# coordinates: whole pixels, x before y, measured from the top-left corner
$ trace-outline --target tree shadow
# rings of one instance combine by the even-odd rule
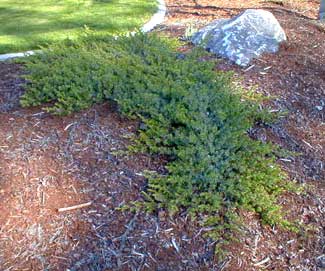
[[[210,10],[218,11],[222,11],[226,12],[229,16],[233,16],[234,13],[238,14],[248,9],[263,9],[275,12],[283,12],[301,18],[315,21],[317,19],[306,16],[296,11],[280,7],[274,7],[266,6],[255,8],[257,7],[237,8],[219,7],[211,5],[204,5],[197,4],[193,5],[168,5],[168,8],[174,8],[173,13],[183,14],[187,14],[203,16],[211,16],[211,14],[205,13],[202,12]],[[179,8],[192,9],[196,11],[193,11],[179,10]]]

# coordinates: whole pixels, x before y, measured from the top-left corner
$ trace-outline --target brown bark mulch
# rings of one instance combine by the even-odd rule
[[[215,241],[202,237],[209,229],[192,223],[184,213],[172,219],[163,211],[156,214],[133,213],[118,210],[124,203],[141,198],[141,191],[147,189],[143,171],[148,170],[164,171],[165,159],[142,154],[132,155],[126,151],[130,136],[136,132],[139,123],[119,117],[113,104],[106,103],[67,117],[52,116],[44,112],[41,107],[22,109],[19,105],[19,97],[23,92],[22,67],[18,64],[0,63],[0,270],[174,270],[298,270],[321,270],[316,259],[325,253],[325,172],[325,130],[324,121],[325,99],[325,30],[314,21],[317,16],[319,1],[222,1],[216,0],[206,1],[168,0],[168,20],[155,31],[182,38],[189,27],[199,27],[214,19],[233,16],[247,8],[267,8],[275,15],[286,32],[288,39],[277,54],[265,55],[245,68],[241,68],[221,58],[215,69],[235,72],[235,81],[272,99],[262,105],[276,112],[288,112],[274,124],[256,126],[249,132],[254,138],[264,141],[272,141],[290,152],[279,162],[290,177],[308,188],[299,195],[287,193],[280,200],[290,219],[298,220],[303,228],[297,233],[292,233],[260,224],[259,218],[248,212],[243,212],[243,234],[238,237],[239,241],[228,246],[226,256],[220,261],[214,254]],[[66,212],[58,212],[59,208],[91,202],[90,206]]]

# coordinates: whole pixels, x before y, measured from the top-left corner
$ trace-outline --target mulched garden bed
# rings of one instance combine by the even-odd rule
[[[275,142],[286,150],[297,152],[299,156],[288,153],[287,158],[278,161],[290,177],[308,187],[306,192],[298,196],[287,192],[280,200],[291,219],[296,219],[305,227],[297,234],[261,225],[257,216],[243,211],[243,234],[237,237],[240,241],[227,246],[228,252],[221,261],[213,254],[216,242],[202,237],[210,228],[203,228],[190,221],[186,213],[172,219],[163,211],[152,215],[120,211],[119,207],[129,201],[141,198],[141,192],[147,188],[143,170],[164,171],[165,158],[130,154],[126,152],[132,134],[136,133],[139,123],[119,117],[113,104],[97,105],[88,110],[66,117],[51,116],[39,108],[22,109],[17,101],[23,92],[22,67],[17,64],[0,62],[0,270],[180,270],[321,270],[317,266],[317,257],[324,254],[325,238],[325,135],[324,116],[325,102],[325,31],[316,21],[319,1],[203,1],[168,0],[168,20],[156,30],[178,37],[183,37],[189,25],[197,27],[217,18],[230,17],[247,8],[267,7],[277,17],[287,34],[288,40],[276,55],[265,55],[247,68],[241,68],[224,60],[219,60],[216,70],[233,70],[239,83],[274,99],[262,104],[273,110],[288,113],[270,126],[256,126],[249,133],[258,140]],[[59,208],[91,202],[90,206],[66,212],[58,212]]]
[[[0,270],[79,270],[184,270],[188,266],[195,268],[210,265],[204,262],[213,259],[213,246],[201,237],[205,231],[188,221],[188,217],[184,215],[172,220],[163,211],[157,215],[136,214],[118,210],[124,203],[141,198],[141,191],[147,189],[143,171],[150,170],[163,171],[165,162],[162,158],[143,155],[131,155],[125,152],[130,136],[136,132],[139,123],[120,118],[113,105],[109,104],[98,105],[89,110],[67,117],[55,117],[43,112],[41,108],[21,109],[16,102],[21,92],[21,80],[17,79],[20,73],[20,66],[15,64],[1,63],[1,102],[11,106],[0,114],[0,186]],[[90,207],[64,212],[58,212],[59,208],[73,206],[91,201]],[[6,90],[12,94],[7,96]]]

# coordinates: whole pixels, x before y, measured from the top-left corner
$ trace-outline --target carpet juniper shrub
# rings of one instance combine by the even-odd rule
[[[164,208],[173,213],[185,210],[201,221],[222,230],[231,225],[231,218],[236,216],[234,210],[241,208],[257,212],[266,224],[288,226],[276,202],[279,194],[287,188],[284,175],[276,164],[271,145],[252,140],[247,133],[248,129],[265,114],[259,111],[257,102],[244,98],[243,94],[232,82],[231,74],[214,71],[215,61],[208,61],[205,52],[195,49],[180,58],[176,48],[177,42],[152,35],[138,34],[132,37],[100,37],[89,37],[77,43],[70,41],[52,47],[41,54],[26,59],[27,78],[29,82],[26,86],[27,90],[21,101],[23,106],[39,105],[43,103],[51,102],[47,110],[55,114],[66,114],[86,108],[97,102],[112,100],[116,101],[122,114],[142,119],[145,128],[140,130],[136,146],[152,153],[167,155],[169,159],[167,175],[149,176],[145,207],[149,209]]]

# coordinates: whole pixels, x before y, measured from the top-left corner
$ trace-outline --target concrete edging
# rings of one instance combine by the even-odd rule
[[[167,10],[166,5],[164,0],[157,0],[158,4],[158,11],[152,16],[150,20],[141,27],[141,31],[145,33],[149,32],[155,28],[153,27],[155,27],[164,21],[166,14]],[[1,54],[0,57],[0,62],[15,58],[23,57],[35,54],[36,52],[40,52],[40,50],[36,50],[38,51],[30,51],[15,53]]]
[[[142,26],[141,31],[145,33],[149,32],[154,29],[157,25],[161,24],[165,19],[167,8],[164,0],[157,0],[158,4],[158,10],[151,18],[147,23]]]
[[[4,61],[14,58],[24,57],[26,56],[35,54],[35,51],[27,51],[25,52],[15,53],[1,54],[0,57],[0,61]]]

